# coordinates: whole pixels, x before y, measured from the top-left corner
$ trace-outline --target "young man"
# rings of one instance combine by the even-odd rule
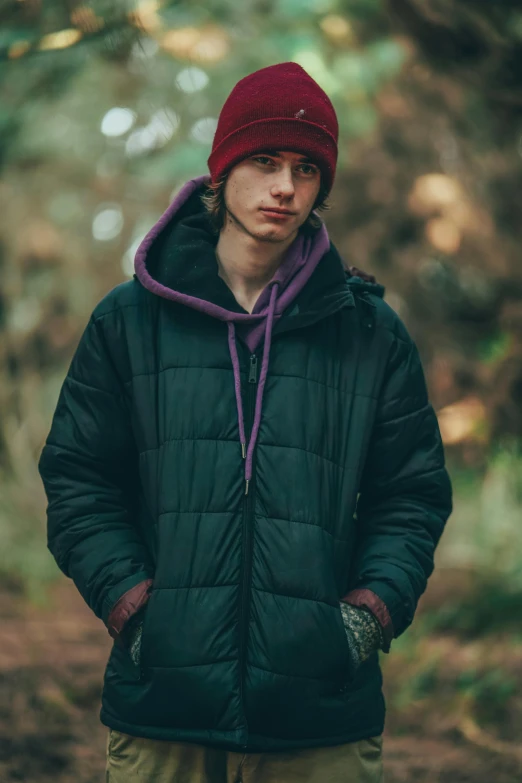
[[[451,493],[437,421],[428,399],[418,351],[400,319],[382,299],[383,289],[369,276],[348,274],[317,212],[332,187],[337,156],[338,125],[330,99],[299,65],[287,62],[257,71],[238,82],[222,109],[209,162],[210,175],[189,181],[139,247],[133,280],[115,287],[95,309],[69,369],[39,466],[48,497],[49,549],[115,640],[105,674],[100,720],[109,727],[107,769],[109,782],[278,783],[285,781],[376,783],[382,780],[382,737],[385,713],[378,653],[409,626],[432,569],[434,552],[451,509]]]

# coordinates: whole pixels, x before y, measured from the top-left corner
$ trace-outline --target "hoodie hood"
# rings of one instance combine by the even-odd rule
[[[245,460],[245,495],[251,479],[253,455],[262,415],[263,394],[268,371],[272,335],[276,322],[290,310],[310,279],[322,268],[319,263],[323,257],[334,255],[327,269],[331,279],[327,281],[335,292],[330,297],[329,307],[339,307],[340,300],[354,302],[345,281],[345,272],[338,254],[332,248],[324,222],[314,233],[300,231],[273,277],[258,297],[252,313],[248,313],[236,300],[231,291],[219,274],[215,251],[218,237],[213,231],[200,196],[211,179],[207,174],[188,181],[181,189],[163,215],[148,233],[138,248],[135,259],[135,276],[147,290],[161,297],[202,312],[227,324],[229,350],[234,373],[234,383],[242,454]],[[263,354],[257,390],[252,430],[247,445],[242,401],[240,368],[236,340],[238,334],[253,354],[263,342]],[[366,289],[375,284],[361,280]]]

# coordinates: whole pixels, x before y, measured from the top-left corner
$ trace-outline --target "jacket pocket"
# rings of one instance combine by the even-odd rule
[[[109,672],[115,671],[119,677],[123,677],[127,681],[139,681],[140,677],[140,671],[132,659],[130,651],[126,645],[115,640],[112,647],[110,657],[107,665]]]

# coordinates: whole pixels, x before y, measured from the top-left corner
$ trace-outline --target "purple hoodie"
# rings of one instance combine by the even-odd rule
[[[294,300],[309,279],[320,260],[329,249],[330,240],[324,223],[311,237],[300,232],[288,249],[286,256],[273,277],[259,296],[251,314],[231,311],[209,301],[176,290],[161,283],[150,274],[147,262],[150,249],[157,238],[174,222],[178,220],[180,210],[197,190],[204,192],[204,186],[211,180],[207,174],[186,182],[167,209],[140,244],[135,257],[135,268],[136,276],[143,286],[152,293],[199,311],[227,323],[228,331],[228,343],[233,369],[238,420],[242,452],[245,462],[245,494],[247,494],[252,474],[252,462],[262,414],[263,394],[267,376],[274,320],[279,318]],[[256,397],[253,425],[247,448],[241,393],[239,362],[236,341],[236,324],[242,331],[242,337],[252,354],[264,339],[263,357]]]

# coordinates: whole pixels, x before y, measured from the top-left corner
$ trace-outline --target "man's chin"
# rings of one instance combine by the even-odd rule
[[[277,243],[287,242],[289,238],[297,233],[295,226],[292,227],[280,225],[272,225],[266,224],[262,226],[257,225],[252,227],[250,234],[261,241]]]
[[[253,230],[252,235],[261,241],[274,242],[283,242],[288,239],[292,232],[279,230],[272,228],[268,228],[264,229],[261,229],[257,231]]]

